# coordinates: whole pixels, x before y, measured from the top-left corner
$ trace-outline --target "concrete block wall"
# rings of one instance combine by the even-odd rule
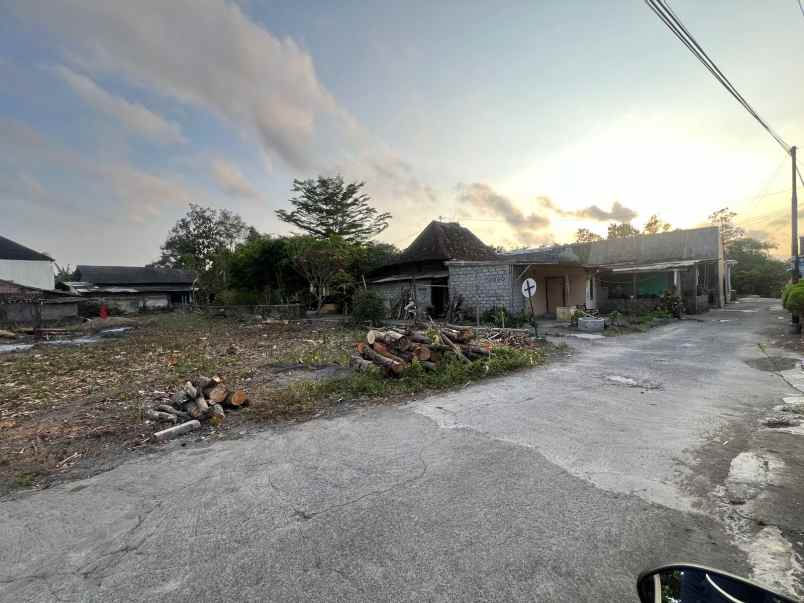
[[[508,265],[458,264],[449,264],[449,277],[450,299],[454,299],[458,294],[463,296],[463,307],[468,308],[479,308],[480,312],[496,307],[504,307],[512,311],[513,300],[512,295],[512,267]]]
[[[403,291],[410,289],[411,281],[396,281],[396,282],[368,285],[372,290],[380,294],[384,301],[386,308],[389,308],[398,301]],[[431,280],[416,280],[417,286],[417,300],[420,308],[424,309],[428,306],[432,305],[432,289],[430,286]]]

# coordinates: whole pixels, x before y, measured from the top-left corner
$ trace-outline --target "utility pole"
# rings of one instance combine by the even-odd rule
[[[791,243],[792,259],[793,263],[792,270],[792,282],[797,283],[800,279],[799,250],[798,227],[797,190],[797,185],[796,178],[797,174],[796,155],[796,146],[792,146],[790,152],[792,163],[792,186],[791,209],[792,235]],[[800,316],[796,314],[792,314],[792,327],[791,329],[793,333],[801,333],[802,328],[800,322]]]

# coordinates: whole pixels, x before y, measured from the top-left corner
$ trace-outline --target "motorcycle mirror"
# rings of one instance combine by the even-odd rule
[[[641,603],[797,603],[793,599],[771,591],[750,581],[737,576],[702,566],[690,564],[670,564],[642,572],[637,581],[637,589]]]

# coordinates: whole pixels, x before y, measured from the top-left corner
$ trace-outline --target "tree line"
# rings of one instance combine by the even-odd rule
[[[387,227],[391,216],[372,207],[370,197],[362,191],[364,182],[345,183],[341,176],[303,180],[294,180],[290,202],[293,210],[276,210],[277,218],[301,230],[297,234],[278,236],[260,233],[232,211],[207,208],[191,203],[189,210],[171,229],[161,249],[161,256],[152,266],[188,269],[196,276],[196,299],[201,303],[242,304],[275,304],[300,302],[320,309],[327,297],[340,305],[346,305],[358,287],[362,287],[367,273],[394,258],[400,251],[392,245],[370,241]]]

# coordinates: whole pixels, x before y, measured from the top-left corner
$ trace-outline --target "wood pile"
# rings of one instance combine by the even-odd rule
[[[432,326],[426,330],[391,328],[379,330],[369,330],[365,340],[356,344],[356,354],[352,354],[350,365],[357,370],[370,371],[380,371],[387,377],[399,376],[404,369],[416,361],[428,370],[434,370],[447,359],[451,357],[467,363],[490,356],[491,346],[481,344],[475,340],[474,330],[470,327],[449,325],[444,327]]]
[[[222,377],[216,375],[211,378],[200,376],[191,381],[187,381],[173,396],[170,404],[159,404],[145,413],[145,417],[152,420],[166,422],[175,424],[179,422],[192,420],[207,421],[214,426],[218,426],[223,422],[227,410],[234,410],[249,405],[248,395],[244,390],[227,388]]]

